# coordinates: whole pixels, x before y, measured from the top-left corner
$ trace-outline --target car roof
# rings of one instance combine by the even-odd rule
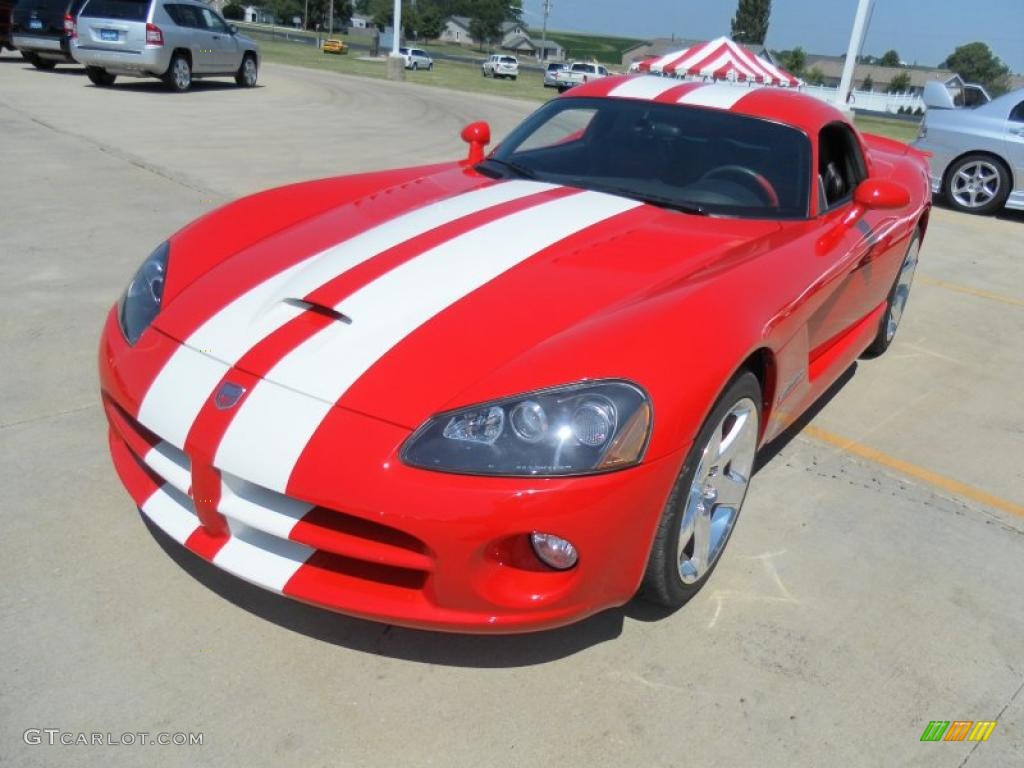
[[[823,125],[834,122],[851,123],[838,109],[818,98],[798,92],[791,88],[725,83],[703,83],[649,75],[627,75],[607,77],[577,86],[557,98],[578,98],[585,97],[641,99],[662,103],[675,104],[723,110],[791,125],[810,135],[816,135]]]

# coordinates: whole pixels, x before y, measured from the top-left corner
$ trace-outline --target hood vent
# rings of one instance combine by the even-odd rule
[[[348,325],[352,324],[352,319],[348,316],[338,311],[332,307],[310,302],[303,299],[291,298],[285,298],[284,303],[303,310],[315,312]]]

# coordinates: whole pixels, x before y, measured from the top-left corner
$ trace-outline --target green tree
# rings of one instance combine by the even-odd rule
[[[731,36],[737,42],[752,44],[763,44],[766,38],[768,29],[771,9],[771,0],[738,0],[737,11],[731,22]]]
[[[941,65],[957,73],[965,82],[981,84],[994,96],[1004,93],[1009,89],[1009,69],[991,50],[988,45],[982,42],[973,42],[957,47],[954,51]]]
[[[860,90],[867,92],[870,92],[874,90],[874,83],[873,79],[869,73],[862,82]]]
[[[887,89],[887,93],[903,93],[911,90],[911,77],[910,73],[906,71],[902,71],[893,77],[890,82]]]
[[[233,21],[242,21],[245,17],[245,12],[243,7],[236,3],[229,3],[223,7],[222,13],[225,19]]]
[[[901,65],[901,59],[897,51],[893,49],[890,49],[883,54],[878,61],[878,64],[882,66],[897,67]]]
[[[824,85],[826,78],[824,71],[819,66],[813,66],[810,71],[806,73],[805,78],[806,82],[811,85]]]
[[[806,66],[806,52],[799,46],[791,50],[786,50],[780,51],[775,54],[775,58],[778,64],[785,70],[798,77],[802,75]]]
[[[473,0],[466,9],[470,20],[469,27],[470,35],[477,40],[482,51],[485,44],[492,45],[500,40],[502,23],[508,21],[518,21],[521,17],[522,11],[521,0]]]
[[[440,37],[444,23],[444,20],[438,8],[434,6],[426,4],[422,7],[413,8],[416,13],[412,14],[416,36],[421,39],[435,39]]]

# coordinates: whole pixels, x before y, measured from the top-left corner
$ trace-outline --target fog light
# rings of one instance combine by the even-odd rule
[[[552,534],[538,533],[532,533],[530,539],[534,550],[539,559],[547,565],[558,570],[565,570],[573,567],[578,559],[577,551],[573,544],[565,539]]]

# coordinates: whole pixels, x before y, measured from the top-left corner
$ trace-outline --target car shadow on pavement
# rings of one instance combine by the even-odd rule
[[[784,431],[768,443],[758,452],[753,471],[754,476],[758,473],[789,445],[831,401],[854,376],[858,367],[859,363],[854,361],[835,381],[800,417]]]
[[[212,565],[178,544],[140,512],[140,516],[159,546],[183,570],[206,587],[238,607],[279,626],[315,639],[358,651],[399,659],[457,667],[508,668],[540,664],[567,657],[593,646],[615,639],[621,634],[625,618],[643,622],[661,621],[677,611],[659,607],[638,599],[562,628],[520,635],[475,635],[415,630],[358,619],[301,603],[254,586]],[[797,422],[761,450],[754,473],[769,463],[815,416],[853,376],[857,367],[855,362],[810,408]]]
[[[237,91],[242,89],[231,79],[217,80],[195,80],[188,91],[183,94],[172,94],[164,83],[158,79],[142,79],[120,80],[112,86],[102,87],[103,90],[122,91],[130,91],[146,93],[152,93],[166,96],[173,95],[179,95],[187,98],[188,95],[226,91]],[[258,84],[247,90],[257,90],[266,86]],[[97,88],[101,86],[91,86]]]

